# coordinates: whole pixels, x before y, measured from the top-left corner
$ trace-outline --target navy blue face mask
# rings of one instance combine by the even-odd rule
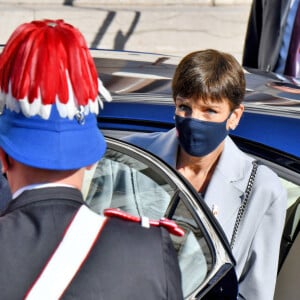
[[[198,119],[181,117],[175,114],[175,123],[178,135],[179,142],[184,151],[193,156],[199,157],[204,156],[216,149],[229,133],[229,130],[227,130],[226,125],[227,121],[230,116],[223,122],[215,122],[203,121]]]

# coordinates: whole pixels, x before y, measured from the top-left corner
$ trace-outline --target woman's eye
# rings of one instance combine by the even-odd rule
[[[178,106],[178,109],[181,111],[187,112],[191,111],[190,107],[189,107],[186,105],[181,104],[181,105]]]
[[[215,114],[218,112],[216,110],[212,109],[208,109],[205,111],[209,114]]]

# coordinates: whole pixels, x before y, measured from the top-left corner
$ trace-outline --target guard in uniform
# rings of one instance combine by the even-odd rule
[[[0,158],[12,192],[12,199],[0,218],[0,263],[2,270],[0,277],[0,299],[18,300],[23,299],[101,299],[108,300],[125,299],[136,300],[182,299],[181,276],[176,255],[169,233],[183,235],[182,230],[169,220],[156,221],[128,216],[120,211],[110,210],[104,215],[99,215],[90,210],[84,202],[81,192],[84,170],[98,161],[106,151],[106,144],[103,136],[97,127],[96,117],[101,100],[99,94],[110,101],[110,95],[99,80],[94,63],[83,37],[77,29],[61,20],[45,20],[22,24],[14,31],[3,50],[0,59]]]

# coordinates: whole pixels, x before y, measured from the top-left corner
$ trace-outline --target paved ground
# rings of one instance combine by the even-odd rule
[[[241,59],[244,38],[250,6],[249,4],[224,5],[220,6],[196,5],[142,5],[138,6],[120,5],[98,5],[93,4],[77,6],[55,4],[51,5],[40,5],[34,4],[30,5],[6,4],[0,3],[0,43],[4,44],[11,33],[19,24],[35,19],[48,18],[59,18],[64,19],[79,28],[84,34],[89,46],[99,48],[153,52],[182,56],[193,50],[209,48],[214,48],[231,53],[239,60]]]

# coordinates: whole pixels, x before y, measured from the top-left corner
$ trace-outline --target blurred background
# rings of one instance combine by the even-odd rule
[[[36,19],[42,19],[46,18],[63,19],[77,27],[84,35],[90,47],[97,48],[149,52],[181,56],[198,49],[213,48],[231,53],[241,62],[243,45],[251,2],[251,0],[135,0],[54,0],[10,0],[4,1],[0,0],[0,43],[4,45],[12,32],[19,24]]]

